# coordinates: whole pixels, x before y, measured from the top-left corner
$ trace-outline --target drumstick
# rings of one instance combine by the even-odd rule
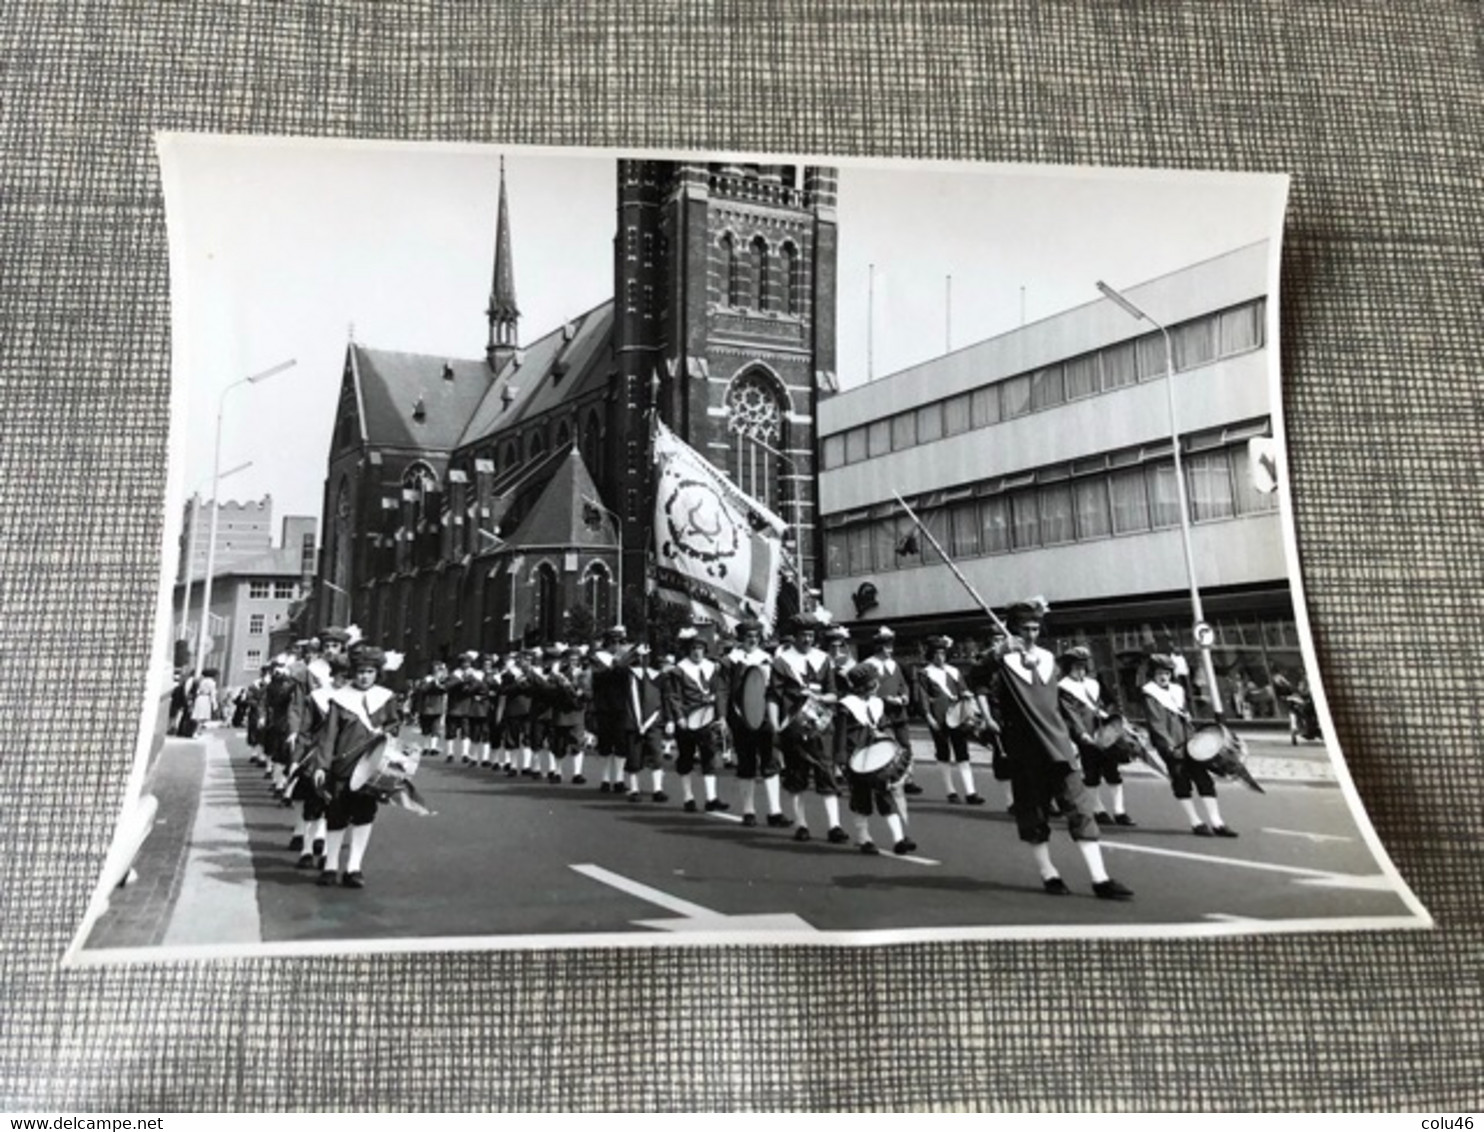
[[[994,612],[960,570],[929,529],[899,494],[893,491],[893,496],[926,537],[959,582],[990,619],[997,630],[1009,638],[1011,634],[1005,624]]]

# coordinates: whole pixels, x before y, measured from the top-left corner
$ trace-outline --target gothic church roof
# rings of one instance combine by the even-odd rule
[[[355,342],[349,347],[363,412],[367,443],[373,445],[449,451],[455,448],[470,419],[490,387],[490,372],[484,359],[460,359],[374,349]]]
[[[575,446],[556,468],[536,501],[508,542],[509,549],[516,550],[528,547],[614,548],[618,540],[615,521],[609,515],[592,507],[586,500],[601,501],[598,490]]]

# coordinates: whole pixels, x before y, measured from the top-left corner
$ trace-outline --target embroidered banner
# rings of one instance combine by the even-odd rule
[[[661,424],[653,441],[657,482],[653,525],[657,591],[666,600],[688,606],[695,618],[734,627],[739,620],[756,617],[770,631],[773,625],[782,559],[781,537],[787,525],[762,504],[741,491],[720,470]]]

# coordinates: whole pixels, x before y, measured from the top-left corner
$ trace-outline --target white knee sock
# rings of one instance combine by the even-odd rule
[[[755,779],[738,779],[738,785],[740,808],[744,815],[755,815]]]
[[[373,826],[369,824],[351,826],[349,839],[350,845],[347,866],[347,872],[357,872],[361,870],[362,863]]]
[[[467,735],[460,738],[460,756],[465,759],[469,757],[471,741]]]
[[[833,829],[840,825],[840,814],[839,797],[832,795],[827,795],[822,798],[829,828]]]
[[[638,771],[627,774],[627,789],[629,793],[637,793],[640,791]]]
[[[954,779],[952,764],[946,763],[939,764],[944,786],[945,792],[949,794],[957,793],[957,789]]]
[[[310,823],[307,819],[302,819],[296,824],[294,835],[296,837],[303,838],[307,837]]]
[[[339,870],[341,849],[345,836],[345,829],[327,831],[323,870],[334,872]]]
[[[307,848],[312,848],[313,841],[323,841],[326,837],[326,819],[320,818],[312,823],[310,829]]]
[[[487,766],[490,760],[490,752],[491,750],[489,742],[482,742],[480,748],[480,754],[479,765],[483,766]]]
[[[962,786],[962,791],[966,797],[976,793],[972,767],[970,763],[966,761],[957,764],[958,777]]]
[[[1186,814],[1191,826],[1202,824],[1203,820],[1200,816],[1192,799],[1189,798],[1179,799],[1181,807]]]
[[[532,752],[531,748],[527,746],[520,747],[520,768],[523,772],[531,768]]]
[[[868,817],[864,815],[854,814],[852,818],[856,841],[861,844],[866,844],[871,842]]]
[[[1116,815],[1121,815],[1125,813],[1125,805],[1124,786],[1121,784],[1113,785],[1109,788],[1112,800],[1112,812]]]
[[[682,791],[682,795],[684,802],[689,803],[694,802],[695,798],[693,783],[693,775],[689,774],[685,774],[680,777]]]
[[[782,810],[781,804],[780,781],[777,775],[765,776],[763,782],[768,805],[769,814],[781,814]]]
[[[807,829],[808,823],[803,796],[802,794],[795,794],[791,796],[793,804],[795,821],[801,827]]]
[[[895,814],[888,814],[885,819],[893,838],[894,842],[899,842],[903,840],[905,836],[904,826],[901,818]]]
[[[664,772],[662,768],[653,768],[650,773],[651,775],[651,789],[653,793],[657,793],[662,792]]]
[[[1217,801],[1216,796],[1201,796],[1201,803],[1207,813],[1210,826],[1219,827],[1224,825]]]
[[[1083,856],[1092,879],[1094,883],[1102,883],[1109,879],[1104,864],[1099,844],[1095,841],[1078,841],[1077,845]]]
[[[1060,875],[1051,860],[1049,843],[1031,844],[1032,855],[1043,880],[1050,880]]]
[[[581,775],[584,761],[584,754],[580,749],[572,756],[573,773],[574,777]]]
[[[715,775],[703,775],[703,788],[705,796],[707,802],[715,801],[717,796],[717,781]]]

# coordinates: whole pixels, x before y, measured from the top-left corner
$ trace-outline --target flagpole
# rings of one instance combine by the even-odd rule
[[[988,617],[996,628],[1007,637],[1011,635],[1005,624],[994,612],[960,570],[928,528],[912,509],[898,493],[892,492],[893,496],[935,549],[956,578]]]

